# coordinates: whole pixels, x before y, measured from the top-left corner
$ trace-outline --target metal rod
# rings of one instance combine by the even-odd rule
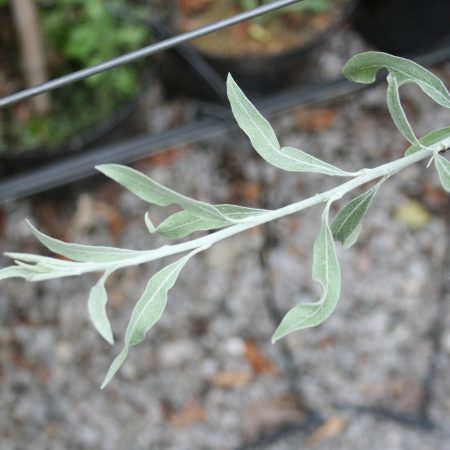
[[[7,96],[0,99],[0,107],[11,105],[39,94],[44,93],[111,69],[154,54],[170,48],[184,42],[192,40],[245,21],[304,0],[276,0],[269,4],[258,7],[253,9],[193,30],[131,52],[91,67],[86,68],[63,76],[42,84]]]

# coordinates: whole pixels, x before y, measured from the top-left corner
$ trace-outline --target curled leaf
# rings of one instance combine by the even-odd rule
[[[359,54],[351,58],[345,65],[343,69],[343,73],[349,80],[365,84],[371,84],[376,80],[376,76],[379,70],[386,69],[395,76],[400,84],[410,83],[414,83],[418,85],[420,89],[440,105],[445,107],[450,108],[450,94],[440,79],[429,71],[413,61],[381,52],[372,52],[374,51]]]
[[[351,176],[353,175],[318,159],[300,150],[290,147],[281,147],[273,129],[270,124],[259,112],[246,96],[235,82],[230,74],[227,80],[227,90],[228,96],[234,116],[239,126],[247,135],[258,154],[269,163],[276,167],[287,171],[302,172],[312,172],[338,176]]]
[[[341,282],[339,265],[337,259],[333,237],[328,223],[329,207],[328,203],[322,216],[322,221],[319,233],[314,245],[313,268],[313,279],[320,283],[323,290],[323,294],[320,300],[314,303],[307,303],[299,304],[291,309],[284,317],[275,332],[272,338],[272,343],[295,331],[316,326],[320,324],[330,317],[336,306],[339,299]]]
[[[377,185],[352,200],[344,207],[339,211],[330,227],[333,237],[344,245],[345,248],[348,248],[355,243],[359,235],[361,228],[361,222],[371,203],[373,198],[378,191],[379,185]]]
[[[391,73],[387,78],[388,82],[387,97],[387,103],[390,114],[395,124],[404,137],[411,143],[422,148],[426,147],[417,139],[407,118],[401,103],[399,92],[399,87],[400,85],[398,81],[397,76]]]

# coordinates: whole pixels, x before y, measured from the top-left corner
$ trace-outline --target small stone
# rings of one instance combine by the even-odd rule
[[[243,340],[237,337],[231,337],[224,342],[224,349],[227,354],[231,356],[241,356],[244,354],[245,350],[245,344]]]
[[[216,360],[209,358],[211,359],[206,359],[201,365],[200,370],[201,374],[206,378],[210,378],[213,375],[218,371],[218,364]]]
[[[71,361],[74,357],[74,350],[72,345],[66,341],[62,341],[57,345],[56,350],[56,356],[59,361],[63,363],[67,363]]]
[[[179,339],[174,341],[161,345],[158,351],[158,359],[162,366],[167,367],[174,367],[178,366],[195,358],[197,353],[196,346],[191,342]]]
[[[450,354],[450,331],[448,331],[443,335],[442,340],[442,345],[443,351],[449,354]]]

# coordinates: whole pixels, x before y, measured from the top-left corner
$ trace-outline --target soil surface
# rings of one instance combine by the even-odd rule
[[[312,246],[317,233],[321,209],[315,208],[224,241],[191,260],[170,292],[166,313],[144,342],[133,348],[121,371],[105,390],[98,389],[109,365],[119,351],[131,309],[160,262],[119,272],[108,281],[109,307],[116,343],[112,348],[98,336],[89,322],[86,304],[88,291],[97,278],[93,275],[29,284],[17,279],[0,283],[0,441],[2,450],[43,449],[158,450],[290,450],[307,447],[318,450],[446,450],[450,448],[450,233],[449,197],[441,190],[435,171],[423,164],[407,169],[384,184],[365,219],[359,242],[349,251],[337,246],[342,275],[342,298],[332,318],[318,328],[296,333],[273,346],[269,340],[281,316],[297,302],[315,300],[321,291],[311,279]],[[276,208],[334,186],[340,181],[319,175],[285,173],[267,165],[252,150],[246,137],[237,129],[228,135],[167,151],[142,161],[136,167],[169,187],[190,196],[213,203],[237,203],[254,207]],[[143,219],[147,204],[100,176],[94,183],[78,185],[76,189],[63,188],[49,195],[4,204],[0,211],[0,251],[47,253],[31,235],[23,219],[28,218],[43,231],[63,240],[148,250],[166,242],[147,233]],[[373,166],[400,157],[407,145],[390,120],[385,103],[385,83],[331,105],[293,110],[271,120],[283,145],[295,146],[348,171]],[[419,135],[449,124],[449,113],[412,88],[405,91],[404,105]],[[351,31],[338,32],[319,60],[323,72],[334,77],[349,55],[366,47]],[[174,100],[139,116],[153,132],[176,123],[192,105]],[[450,63],[433,69],[450,84]],[[155,222],[163,218],[161,210],[151,209]],[[10,263],[2,257],[1,267]]]
[[[329,7],[322,11],[299,11],[292,8],[287,12],[283,11],[277,11],[264,17],[236,25],[193,41],[194,45],[207,54],[217,56],[264,56],[281,53],[294,47],[306,44],[328,28],[332,24],[336,22],[341,18],[343,9],[349,0],[333,0],[329,2]],[[178,14],[174,19],[175,24],[180,30],[187,31],[203,26],[236,14],[243,11],[235,0],[210,1],[202,2],[198,5],[194,2],[185,2],[181,0],[178,4]]]

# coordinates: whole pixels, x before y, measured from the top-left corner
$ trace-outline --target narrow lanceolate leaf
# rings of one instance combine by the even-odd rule
[[[170,239],[178,239],[189,235],[194,232],[216,229],[224,227],[234,223],[254,218],[268,211],[267,210],[248,208],[239,206],[223,204],[225,205],[215,205],[215,208],[225,216],[225,219],[203,217],[199,217],[187,211],[178,212],[170,216],[156,228],[146,214],[146,221],[147,227],[151,233],[156,233]]]
[[[355,243],[359,235],[362,220],[371,203],[372,200],[378,190],[378,185],[365,192],[351,201],[343,208],[339,212],[336,216],[331,226],[331,231],[334,238],[342,243],[346,249]]]
[[[58,254],[79,262],[112,262],[125,260],[137,256],[140,252],[132,250],[120,249],[109,247],[81,245],[81,244],[66,243],[46,235],[38,230],[28,221],[27,222],[36,238],[45,246],[50,250]]]
[[[276,167],[287,171],[302,172],[312,172],[330,175],[345,176],[351,176],[351,174],[341,170],[310,155],[300,150],[290,147],[281,147],[273,129],[269,123],[259,112],[241,90],[229,74],[227,81],[227,88],[228,96],[234,116],[239,126],[248,136],[254,148],[262,158]]]
[[[101,386],[102,390],[111,380],[120,368],[126,359],[128,355],[129,347],[125,346],[113,361],[110,366],[107,373]]]
[[[111,178],[145,201],[161,206],[168,206],[172,204],[176,204],[195,215],[202,217],[215,218],[220,218],[224,219],[223,215],[215,209],[213,205],[192,199],[176,192],[158,183],[149,177],[140,172],[125,166],[114,164],[101,165],[96,167],[102,173]]]
[[[439,154],[435,154],[435,164],[439,177],[441,184],[445,191],[450,192],[450,162],[445,158]]]
[[[170,239],[178,239],[189,235],[194,232],[220,228],[231,224],[226,219],[214,218],[207,218],[199,217],[187,211],[180,211],[170,216],[154,229],[154,232]]]
[[[450,94],[440,79],[423,67],[412,61],[380,52],[367,52],[352,57],[345,65],[343,71],[344,75],[349,79],[356,82],[367,84],[373,83],[379,70],[384,68],[396,76],[399,84],[410,83],[415,83],[429,96],[439,104],[450,109]]]
[[[111,365],[101,387],[104,388],[114,376],[125,360],[130,347],[143,341],[148,332],[160,318],[166,306],[168,290],[173,287],[178,277],[181,270],[192,256],[201,250],[197,249],[175,262],[167,266],[155,274],[149,281],[143,294],[135,306],[125,333],[125,338],[124,347]]]
[[[111,272],[107,270],[93,287],[91,288],[88,299],[88,309],[89,315],[95,327],[99,333],[108,343],[113,344],[114,342],[113,335],[109,319],[108,318],[106,310],[107,299],[107,293],[105,287],[105,282]]]
[[[434,150],[443,150],[450,147],[450,127],[446,127],[441,129],[435,130],[429,133],[420,139],[421,146],[413,144],[405,151],[405,156],[407,156],[415,153],[423,148],[422,146],[425,146]],[[438,145],[440,147],[435,147]]]
[[[337,259],[333,237],[328,223],[329,203],[325,209],[322,218],[322,222],[320,231],[314,245],[313,270],[313,279],[320,283],[323,290],[323,294],[320,300],[315,303],[308,303],[300,304],[291,309],[285,316],[272,337],[272,343],[295,331],[319,325],[330,317],[336,306],[339,299],[341,282],[339,265]]]
[[[227,204],[219,204],[214,207],[219,210],[227,219],[235,221],[242,221],[256,217],[269,211],[268,210],[262,209],[252,208],[235,205]]]
[[[125,335],[125,344],[129,346],[135,345],[143,341],[147,333],[150,329],[160,318],[166,306],[168,290],[172,288],[176,281],[182,269],[193,255],[194,251],[179,260],[167,266],[155,274],[148,283],[143,294],[133,310]]]
[[[39,281],[76,275],[79,275],[86,272],[86,264],[78,262],[64,260],[38,255],[23,253],[16,253],[8,252],[4,255],[13,259],[16,264],[4,272],[2,276],[6,278],[17,277],[22,277],[29,281]]]
[[[390,114],[395,124],[404,137],[412,144],[414,144],[422,148],[424,147],[416,137],[407,118],[401,103],[399,92],[399,85],[397,76],[393,74],[389,74],[387,80],[388,80],[387,97],[387,103]]]
[[[15,266],[10,266],[0,270],[0,280],[8,279],[9,278],[21,278],[28,279],[31,270],[25,267]]]

